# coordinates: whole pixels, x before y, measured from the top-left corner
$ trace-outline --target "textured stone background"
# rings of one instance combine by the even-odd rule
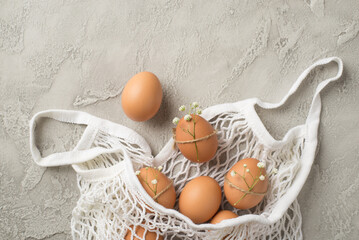
[[[303,230],[305,239],[359,239],[359,107],[359,61],[359,4],[358,0],[246,1],[116,1],[55,0],[51,1],[19,0],[0,0],[0,221],[0,239],[70,239],[70,225],[71,211],[78,198],[75,174],[71,167],[41,168],[34,164],[29,151],[28,121],[35,112],[51,108],[72,109],[81,110],[133,128],[145,137],[156,155],[171,136],[171,120],[177,113],[178,106],[196,100],[204,106],[256,97],[273,102],[279,101],[302,71],[320,57],[336,55],[344,59],[345,71],[342,81],[331,85],[323,93],[323,107],[320,134],[321,146],[309,177],[299,197],[303,216]],[[120,103],[121,90],[130,77],[142,70],[152,71],[160,78],[164,91],[164,101],[158,114],[150,121],[143,123],[132,122],[123,113]],[[276,111],[258,110],[270,133],[280,139],[288,129],[305,121],[312,94],[318,82],[335,73],[335,66],[331,65],[315,70],[287,105]],[[46,154],[73,148],[83,129],[79,127],[63,126],[47,120],[40,130],[40,146]]]

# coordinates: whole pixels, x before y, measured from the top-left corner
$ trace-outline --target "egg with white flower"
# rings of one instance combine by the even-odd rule
[[[198,114],[200,114],[201,110],[197,110],[197,114],[193,114],[188,114],[179,120],[176,118],[172,121],[177,125],[175,131],[175,136],[174,136],[176,144],[179,149],[184,156],[191,161],[197,163],[201,163],[206,162],[210,160],[215,156],[217,149],[218,145],[218,141],[215,129],[212,126],[209,122],[200,116]]]
[[[161,172],[162,167],[155,168],[151,167],[145,167],[135,172],[135,173],[139,180],[142,186],[151,197],[158,203],[167,208],[173,208],[175,204],[176,198],[176,194],[175,189],[171,180]]]
[[[233,165],[226,175],[223,188],[227,201],[234,207],[238,209],[248,209],[253,207],[257,205],[261,202],[265,195],[267,191],[268,187],[268,179],[265,167],[265,163],[258,160],[254,158],[245,158]]]

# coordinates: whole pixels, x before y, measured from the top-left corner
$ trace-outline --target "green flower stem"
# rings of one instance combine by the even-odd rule
[[[235,203],[234,204],[234,205],[238,204],[248,193],[246,193]]]
[[[188,115],[194,114],[193,115],[192,119],[193,121],[193,133],[191,133],[187,126],[187,129],[181,128],[184,132],[190,134],[190,136],[192,136],[194,140],[196,139],[195,132],[196,122],[195,118],[197,114],[198,103],[194,104],[193,102],[188,109]],[[196,153],[196,157],[198,162],[200,161],[199,158],[199,154],[197,142],[195,140],[194,144],[195,144]],[[182,108],[184,112],[185,111],[184,107],[183,109],[181,105],[180,110],[180,112]]]
[[[194,125],[193,130],[193,138],[196,139],[195,134],[195,128],[196,124],[195,117],[197,115],[194,115],[193,120]],[[199,162],[199,154],[198,149],[197,142],[195,142],[196,154],[197,161]]]
[[[194,136],[188,129],[186,130],[188,134],[190,134],[194,139]]]
[[[262,169],[260,169],[260,173],[259,174],[255,179],[250,171],[249,173],[254,181],[250,187],[249,186],[249,185],[246,180],[245,175],[245,167],[244,170],[243,176],[239,174],[235,171],[234,172],[240,176],[244,181],[248,188],[248,190],[249,192],[252,191],[255,186],[258,182],[259,180],[259,176],[261,176],[262,172]],[[245,193],[238,201],[233,204],[236,205],[248,194],[248,193]],[[266,175],[265,176],[266,178]]]
[[[155,186],[155,192],[154,190],[155,197],[157,195],[157,191],[158,183],[156,183]],[[157,182],[158,175],[156,171],[155,172],[155,178]]]
[[[157,188],[158,184],[156,182],[155,187],[155,189],[152,188],[149,184],[147,179],[149,178],[147,178],[148,174],[147,175],[148,168],[146,171],[146,177],[144,180],[141,175],[138,175],[139,178],[144,182],[145,182],[145,183],[148,187],[154,194],[155,196],[157,193]],[[157,181],[158,176],[157,172],[155,178]]]
[[[143,179],[141,175],[137,175],[139,176],[139,179],[140,177],[142,181],[145,182],[145,183],[150,189],[154,194],[155,192],[154,191],[148,183],[147,180],[147,174],[146,176],[146,180]]]
[[[254,181],[255,179],[250,171],[249,173],[251,176]]]
[[[190,132],[189,129],[180,128],[183,130],[183,131],[187,133],[191,136],[192,136],[194,140],[196,139],[195,134],[195,127],[196,123],[194,118],[192,118],[194,126],[193,129],[193,133]],[[199,160],[199,154],[198,149],[197,142],[194,142],[196,151],[196,156],[198,162]]]
[[[253,189],[259,180],[259,178],[256,178],[255,182],[253,184],[249,190],[250,191]]]
[[[238,174],[241,178],[242,177],[242,178],[247,186],[249,190],[249,188],[250,188],[245,178],[245,177]],[[235,173],[236,173],[236,172],[235,171]]]

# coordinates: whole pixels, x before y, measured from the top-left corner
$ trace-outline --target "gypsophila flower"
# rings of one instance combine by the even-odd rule
[[[136,171],[135,173],[137,176],[140,175],[140,171]]]
[[[233,177],[234,177],[236,173],[234,172],[236,171],[231,171],[230,175]]]
[[[180,119],[177,117],[175,117],[172,122],[173,122],[173,124],[177,125],[179,123]]]
[[[259,178],[261,181],[265,180],[265,176],[261,175]]]
[[[272,172],[273,174],[277,174],[278,173],[278,169],[277,168],[273,168]]]
[[[157,184],[157,180],[155,179],[154,179],[150,182],[154,185]]]
[[[144,168],[147,170],[148,170],[148,167]]]
[[[190,121],[192,119],[191,115],[188,114],[184,116],[184,118],[186,121]]]
[[[192,105],[194,108],[200,107],[199,106],[198,102],[193,102]]]
[[[250,170],[248,169],[246,169],[246,172],[250,172]]]
[[[158,169],[160,171],[164,168],[161,166],[159,166]]]
[[[197,109],[197,114],[202,114],[202,109]]]
[[[186,110],[186,107],[183,105],[179,107],[179,111],[183,111],[182,112]]]
[[[247,164],[244,164],[243,167],[246,168],[247,166]]]
[[[260,163],[257,163],[257,167],[260,168],[264,168],[265,166],[266,165],[262,162],[258,162]]]

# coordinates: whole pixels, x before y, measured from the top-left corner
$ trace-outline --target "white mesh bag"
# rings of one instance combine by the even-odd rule
[[[300,209],[296,199],[310,171],[316,152],[318,127],[320,120],[321,103],[320,92],[329,83],[336,80],[341,76],[343,69],[342,61],[336,57],[321,59],[304,71],[280,103],[275,104],[262,102],[257,97],[237,102],[212,106],[204,110],[201,116],[208,120],[217,131],[219,145],[215,157],[208,162],[201,164],[194,163],[184,158],[177,149],[173,147],[175,141],[171,138],[157,156],[153,157],[149,146],[141,136],[129,128],[91,115],[83,112],[62,110],[50,110],[37,113],[30,122],[30,143],[32,155],[36,163],[41,166],[55,166],[71,164],[77,175],[80,197],[72,213],[71,227],[73,239],[124,239],[127,231],[131,231],[136,236],[132,226],[142,226],[145,230],[157,233],[168,239],[302,239]],[[157,203],[144,191],[134,172],[145,166],[163,167],[163,173],[172,180],[178,197],[187,182],[198,176],[209,176],[215,179],[223,188],[224,176],[236,161],[249,157],[257,158],[266,163],[267,173],[277,167],[278,173],[269,177],[269,188],[264,200],[257,206],[249,210],[234,209],[222,195],[221,209],[227,209],[235,212],[240,216],[234,219],[225,220],[218,224],[195,224],[187,217],[178,212],[178,201],[174,209],[167,209]],[[275,140],[267,131],[256,112],[255,105],[268,109],[279,108],[293,94],[312,69],[319,65],[324,65],[333,61],[339,65],[337,75],[322,82],[317,87],[306,122],[289,130],[282,140]],[[71,151],[52,154],[43,158],[37,147],[34,131],[39,120],[45,117],[68,123],[87,125],[82,137],[75,148]]]

